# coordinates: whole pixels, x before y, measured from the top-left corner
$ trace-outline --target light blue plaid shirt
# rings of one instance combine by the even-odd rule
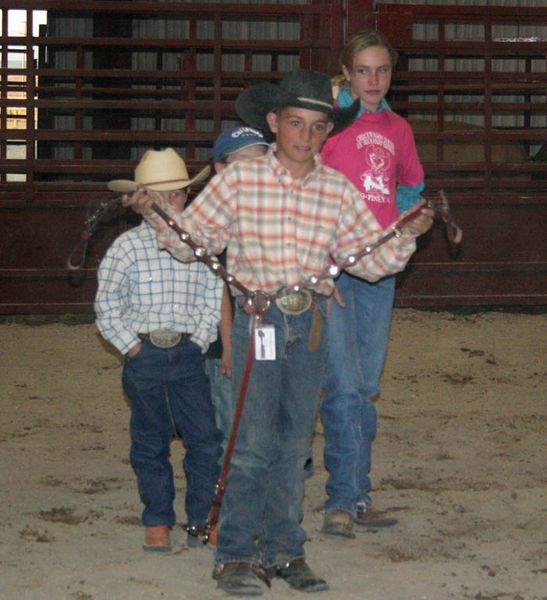
[[[96,324],[102,336],[123,354],[139,342],[137,333],[147,333],[162,328],[192,334],[192,339],[205,353],[210,343],[217,339],[223,284],[221,278],[212,273],[205,263],[196,261],[185,263],[178,261],[167,251],[158,249],[155,231],[148,223],[144,223],[120,235],[112,244],[101,261],[98,271],[98,288],[95,300]]]

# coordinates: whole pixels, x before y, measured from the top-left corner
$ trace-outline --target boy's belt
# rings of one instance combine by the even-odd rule
[[[316,299],[321,295],[314,291],[306,289],[302,289],[297,292],[276,297],[274,301],[279,310],[285,314],[290,315],[299,315],[311,309],[314,305]],[[246,302],[245,297],[241,296],[237,299],[239,306],[245,306]]]
[[[316,351],[319,346],[321,339],[324,321],[323,314],[320,307],[316,304],[316,299],[321,296],[317,292],[306,289],[302,289],[297,292],[285,295],[275,299],[275,303],[281,312],[288,315],[298,315],[310,310],[312,311],[312,319],[308,341],[308,350],[312,352]],[[245,306],[245,299],[241,297],[237,300],[240,306]]]
[[[312,311],[312,319],[308,341],[308,350],[312,352],[316,351],[319,346],[321,339],[324,321],[323,315],[320,308],[316,303],[317,298],[320,296],[317,292],[303,288],[299,291],[288,294],[275,299],[276,305],[283,314],[294,315],[298,315],[310,310]]]
[[[148,341],[158,348],[162,348],[164,349],[173,347],[180,343],[184,339],[190,339],[192,334],[186,333],[178,332],[162,328],[148,333],[139,333],[138,337],[143,340]]]
[[[307,289],[302,289],[297,292],[285,295],[275,299],[275,302],[280,311],[289,315],[298,315],[305,312],[311,308],[317,295],[317,293]]]

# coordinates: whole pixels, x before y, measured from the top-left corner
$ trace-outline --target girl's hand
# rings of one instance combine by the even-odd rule
[[[408,211],[402,214],[403,217],[410,212],[414,212],[418,208],[422,206],[420,213],[417,217],[403,226],[403,231],[415,237],[421,235],[429,230],[432,226],[434,213],[433,209],[425,206],[426,202],[425,200],[421,200]]]

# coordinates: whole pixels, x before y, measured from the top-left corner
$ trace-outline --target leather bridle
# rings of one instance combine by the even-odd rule
[[[208,520],[207,531],[203,539],[204,544],[214,540],[221,506],[226,487],[226,479],[235,444],[254,357],[254,329],[260,324],[265,313],[275,300],[302,290],[312,288],[325,279],[334,278],[342,271],[356,263],[361,258],[368,255],[394,237],[401,237],[403,227],[418,217],[424,207],[430,208],[445,223],[448,240],[455,245],[461,244],[462,231],[454,221],[445,193],[441,190],[437,199],[409,212],[372,244],[366,246],[359,252],[346,258],[341,264],[332,264],[320,274],[311,276],[293,285],[285,287],[274,293],[268,293],[258,290],[254,291],[247,288],[225,269],[216,256],[209,254],[206,249],[195,242],[189,233],[178,226],[171,216],[156,204],[152,204],[151,208],[192,250],[196,259],[205,263],[230,286],[239,290],[245,299],[245,310],[251,317],[251,333],[241,386],[235,411],[232,429],[228,441],[221,470]],[[72,271],[80,269],[85,261],[88,242],[101,219],[121,204],[122,197],[118,197],[109,203],[101,203],[97,211],[87,217],[81,238],[69,256],[66,267]],[[73,264],[73,257],[81,247],[81,259],[77,264]]]
[[[330,265],[322,274],[305,279],[294,285],[285,287],[274,293],[250,290],[240,282],[224,268],[215,256],[210,255],[204,247],[195,243],[190,234],[178,226],[176,222],[162,209],[154,203],[151,207],[154,212],[159,215],[178,236],[180,240],[190,246],[196,258],[204,262],[229,285],[239,290],[245,297],[246,310],[251,316],[251,332],[242,380],[234,415],[233,425],[228,439],[223,462],[213,501],[208,518],[208,522],[203,540],[204,545],[210,542],[216,546],[217,525],[226,485],[227,476],[236,440],[254,357],[254,330],[261,321],[265,313],[276,299],[314,286],[324,279],[336,277],[341,271],[354,264],[363,257],[368,255],[394,237],[401,237],[403,227],[418,217],[424,207],[431,208],[445,224],[448,238],[450,242],[457,245],[461,242],[462,232],[453,219],[447,199],[441,189],[438,201],[431,201],[408,213],[375,242],[366,246],[357,254],[349,256],[340,265]]]

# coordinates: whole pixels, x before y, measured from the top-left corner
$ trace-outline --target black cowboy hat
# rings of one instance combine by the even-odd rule
[[[270,131],[265,117],[268,113],[288,106],[323,112],[327,113],[330,119],[334,124],[333,132],[342,129],[354,120],[358,112],[360,103],[358,99],[348,108],[338,108],[334,106],[331,81],[327,74],[311,70],[296,69],[287,73],[278,84],[266,83],[257,84],[241,92],[236,101],[236,112],[243,121],[252,126],[265,131]]]

